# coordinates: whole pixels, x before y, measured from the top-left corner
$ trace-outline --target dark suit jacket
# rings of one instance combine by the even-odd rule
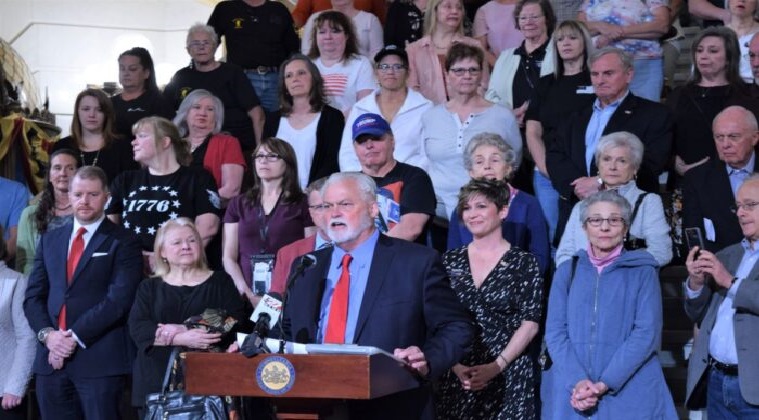
[[[733,303],[736,312],[733,319],[738,362],[740,392],[744,399],[751,404],[759,405],[759,341],[759,264],[756,264],[742,281],[736,293]],[[709,348],[710,339],[719,308],[725,297],[726,290],[707,284],[696,299],[686,299],[685,304],[686,313],[695,322],[700,323],[701,329],[695,340],[688,367],[686,405],[692,409],[704,408],[705,398],[703,385],[707,379]],[[730,273],[735,273],[745,252],[741,244],[733,244],[716,255]]]
[[[603,135],[621,131],[631,132],[640,138],[644,146],[643,160],[637,174],[637,185],[644,191],[659,192],[658,177],[669,163],[672,143],[672,118],[667,106],[641,98],[629,93],[614,113],[603,131]],[[585,161],[585,136],[587,127],[593,112],[592,105],[577,112],[572,118],[568,118],[556,131],[556,140],[547,152],[547,166],[553,186],[564,200],[569,200],[572,204],[577,201],[571,182],[580,177],[597,174],[597,168],[593,158],[589,172]]]
[[[392,353],[394,349],[418,346],[424,353],[430,369],[429,378],[437,378],[461,359],[469,349],[474,332],[473,323],[452,290],[439,255],[432,249],[406,241],[380,235],[376,245],[367,284],[357,322],[354,340],[356,344],[377,347]],[[284,327],[287,338],[302,343],[314,343],[317,339],[318,321],[325,284],[333,249],[329,248],[314,252],[317,262],[312,269],[307,270],[292,284],[284,314]],[[352,413],[360,412],[373,418],[421,418],[424,405],[429,404],[428,394],[422,393],[401,393],[364,404],[355,404],[350,408]]]
[[[65,300],[68,326],[88,348],[78,348],[63,366],[68,375],[84,377],[103,377],[130,373],[134,350],[126,326],[127,317],[133,302],[137,287],[142,277],[143,264],[140,245],[136,238],[127,231],[105,219],[89,241],[76,268],[71,285],[67,285],[66,272],[68,244],[73,228],[73,223],[43,234],[40,239],[24,302],[24,309],[30,325],[35,332],[47,327],[57,328],[59,314]],[[48,375],[54,371],[48,362],[48,350],[44,345],[39,344],[33,370],[35,374]]]
[[[706,249],[712,252],[716,252],[730,245],[742,240],[743,236],[737,217],[730,209],[735,202],[735,198],[732,192],[725,163],[718,159],[714,158],[707,162],[686,172],[683,183],[683,228],[694,227],[701,227]],[[704,229],[704,218],[711,220],[714,226],[715,234],[715,241],[708,240]],[[755,165],[754,172],[758,169]]]

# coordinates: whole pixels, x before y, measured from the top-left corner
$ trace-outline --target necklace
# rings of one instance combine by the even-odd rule
[[[90,166],[96,166],[99,158],[100,153],[102,149],[102,148],[97,151],[97,152],[95,157]],[[88,166],[85,160],[84,154],[85,153],[80,150],[79,152],[81,161],[82,161],[82,166]]]

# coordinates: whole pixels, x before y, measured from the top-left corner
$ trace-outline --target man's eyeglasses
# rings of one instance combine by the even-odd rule
[[[735,204],[731,206],[731,212],[736,213],[742,208],[747,211],[751,211],[758,206],[759,206],[759,202],[751,201],[753,202],[740,203],[736,202]]]
[[[468,73],[473,76],[477,75],[482,71],[481,68],[474,67],[470,67],[468,68],[450,68],[449,71],[450,72],[457,76],[462,76],[466,73]]]
[[[594,227],[598,227],[602,226],[603,222],[608,222],[609,226],[616,227],[622,226],[625,224],[625,220],[621,217],[617,216],[607,218],[595,217],[590,217],[586,218],[585,223],[589,225]]]
[[[211,41],[203,40],[205,41],[193,41],[188,43],[188,48],[195,49],[208,47],[212,45],[213,45]]]
[[[277,154],[272,153],[270,154],[260,154],[254,155],[254,159],[260,162],[266,161],[267,162],[275,162],[281,159],[282,158],[281,156]]]
[[[388,64],[382,63],[384,64],[379,64],[376,66],[377,68],[380,72],[387,73],[391,71],[398,72],[406,68],[407,67],[403,64]]]
[[[316,211],[321,211],[326,209],[326,205],[324,204],[319,204],[317,205],[310,205],[307,207],[311,210]]]
[[[342,202],[334,203],[330,203],[324,202],[322,205],[323,209],[328,211],[334,209],[335,207],[341,211],[348,211],[352,209],[356,204],[352,202],[348,201],[340,201]]]

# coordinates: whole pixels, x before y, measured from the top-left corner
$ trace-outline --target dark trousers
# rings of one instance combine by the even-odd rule
[[[73,377],[64,370],[56,370],[53,374],[45,376],[41,375],[36,375],[36,392],[42,419],[61,420],[77,420],[81,419],[92,420],[118,420],[122,418],[120,411],[120,403],[125,387],[125,376],[114,376],[94,378],[87,378]]]

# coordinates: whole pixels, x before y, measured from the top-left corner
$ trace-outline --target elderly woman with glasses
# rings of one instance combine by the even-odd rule
[[[193,91],[182,101],[174,121],[181,135],[189,144],[192,157],[192,166],[202,167],[212,174],[216,182],[223,208],[230,199],[239,194],[246,165],[239,142],[236,138],[220,132],[224,119],[224,108],[220,99],[205,89],[198,89]]]
[[[550,259],[550,252],[545,218],[535,197],[513,187],[507,183],[516,165],[516,155],[500,135],[492,133],[481,133],[474,136],[467,145],[464,155],[464,165],[472,179],[489,179],[503,182],[509,193],[509,204],[506,218],[502,222],[502,235],[510,244],[532,254],[536,257],[541,273],[546,273]],[[447,249],[451,250],[469,244],[473,238],[472,234],[455,213],[450,216],[448,235]]]
[[[549,398],[543,399],[543,419],[581,419],[591,416],[606,419],[677,419],[677,413],[657,355],[663,323],[661,294],[656,261],[651,254],[642,250],[625,251],[623,244],[631,219],[631,206],[623,196],[613,191],[601,191],[583,201],[577,216],[588,239],[588,248],[579,250],[573,259],[560,264],[554,276],[549,297],[545,339],[553,365],[546,373],[552,377],[543,384],[552,388],[541,393]]]
[[[603,189],[614,191],[627,200],[632,209],[632,215],[625,238],[624,246],[629,249],[642,249],[648,251],[655,259],[659,266],[665,266],[672,258],[672,244],[669,232],[669,226],[665,218],[662,201],[657,194],[644,192],[636,186],[635,175],[641,164],[644,146],[637,136],[628,132],[617,132],[602,137],[596,147],[595,156]],[[580,219],[578,215],[582,207],[582,203],[577,203],[571,213],[556,253],[557,266],[569,259],[581,249],[587,249],[587,238]]]
[[[272,271],[275,263],[274,258],[280,248],[315,232],[314,224],[309,213],[307,198],[298,184],[298,169],[295,152],[289,142],[276,138],[268,138],[263,141],[254,152],[255,167],[253,185],[247,192],[232,199],[227,207],[223,230],[224,235],[222,260],[225,271],[231,276],[239,293],[244,296],[255,306],[263,294],[270,288]]]
[[[468,175],[463,163],[462,156],[467,145],[475,135],[485,131],[500,135],[516,154],[516,163],[521,159],[522,141],[516,121],[510,110],[503,106],[487,101],[478,90],[485,67],[484,54],[482,48],[462,43],[452,45],[445,58],[445,73],[450,101],[434,106],[423,114],[422,119],[424,152],[428,160],[428,172],[432,180],[437,200],[437,216],[447,220],[456,206],[459,190],[466,182]]]

